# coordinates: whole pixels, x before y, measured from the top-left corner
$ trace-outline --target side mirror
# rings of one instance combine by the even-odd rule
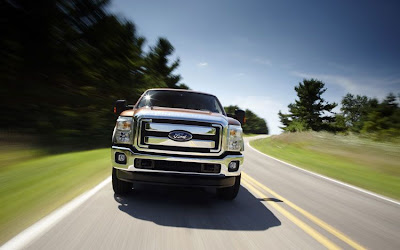
[[[127,104],[126,100],[117,100],[115,103],[114,110],[114,114],[118,115],[122,112],[127,109]]]
[[[236,109],[235,112],[235,119],[237,119],[242,125],[245,124],[246,119],[245,118],[245,112],[244,110]]]

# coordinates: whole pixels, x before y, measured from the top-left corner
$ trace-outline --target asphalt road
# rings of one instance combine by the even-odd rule
[[[221,201],[216,198],[214,190],[153,186],[139,186],[127,197],[114,196],[110,183],[73,212],[28,245],[26,249],[254,249],[312,249],[337,248],[400,249],[400,206],[395,204],[293,168],[263,155],[246,146],[244,170],[241,189],[236,201]]]

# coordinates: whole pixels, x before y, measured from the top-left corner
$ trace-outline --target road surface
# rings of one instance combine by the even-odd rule
[[[110,183],[61,221],[25,246],[26,249],[213,249],[350,249],[400,249],[400,206],[396,204],[344,186],[296,169],[263,155],[247,146],[245,153],[244,173],[242,177],[242,186],[236,201],[221,201],[216,198],[214,190],[156,186],[139,187],[128,197],[114,196]]]

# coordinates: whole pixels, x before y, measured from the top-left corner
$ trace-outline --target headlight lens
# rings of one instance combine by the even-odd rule
[[[229,125],[228,130],[228,151],[243,151],[244,147],[243,136],[243,132],[241,127],[236,125]]]
[[[132,139],[133,123],[132,117],[124,117],[120,116],[117,120],[114,135],[114,143],[130,144],[132,143]]]

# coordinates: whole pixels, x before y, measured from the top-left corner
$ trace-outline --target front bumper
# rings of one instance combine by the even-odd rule
[[[227,177],[222,175],[214,176],[193,175],[183,174],[159,173],[155,173],[137,172],[117,169],[116,172],[118,179],[129,182],[142,183],[146,183],[160,185],[184,186],[197,187],[215,187],[220,188],[233,186],[235,183],[235,176],[231,176]]]
[[[143,179],[144,182],[153,182],[146,177],[153,177],[154,183],[160,182],[162,183],[166,181],[162,180],[158,180],[157,177],[173,176],[173,178],[166,178],[167,182],[173,183],[175,182],[184,184],[186,183],[180,179],[185,178],[192,181],[193,185],[191,186],[195,186],[196,179],[205,181],[205,185],[201,186],[228,186],[232,183],[227,183],[223,179],[235,179],[227,177],[234,177],[240,175],[242,165],[244,160],[243,155],[227,155],[222,158],[200,157],[174,156],[169,156],[149,154],[135,152],[127,147],[113,146],[111,152],[112,166],[119,171],[117,171],[117,177],[122,180],[129,181],[141,181],[138,179]],[[221,169],[219,173],[203,173],[167,171],[138,168],[136,168],[134,163],[137,158],[142,159],[146,159],[167,161],[188,162],[210,164],[221,164]],[[115,161],[115,153],[125,153],[127,159],[125,164],[120,164]],[[232,172],[228,172],[228,164],[232,161],[236,161],[240,162],[238,171]],[[208,183],[208,179],[212,181]],[[214,184],[211,182],[215,181]]]

